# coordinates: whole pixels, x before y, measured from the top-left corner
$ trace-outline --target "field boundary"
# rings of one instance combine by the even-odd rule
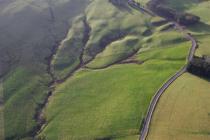
[[[187,71],[188,64],[192,61],[194,55],[197,47],[198,46],[196,41],[192,36],[187,33],[185,36],[186,38],[192,42],[192,45],[190,49],[189,53],[187,57],[187,64],[182,68],[174,75],[169,78],[165,84],[164,83],[160,89],[159,87],[159,89],[153,97],[150,103],[148,111],[144,122],[142,130],[140,132],[140,140],[146,140],[146,138],[149,132],[149,128],[151,123],[152,117],[155,110],[157,104],[160,99],[160,98],[163,94],[174,81],[175,81]],[[180,28],[180,25],[179,25],[176,27]]]
[[[193,36],[189,33],[186,33],[183,27],[184,26],[182,26],[176,22],[173,22],[178,30],[185,35],[183,36],[190,41],[191,41],[192,45],[189,51],[189,53],[186,59],[187,59],[187,64],[183,67],[174,75],[169,78],[165,84],[163,84],[161,88],[159,88],[155,95],[153,97],[150,103],[145,120],[144,120],[142,129],[140,131],[140,140],[146,140],[147,137],[149,132],[149,128],[151,123],[152,117],[155,110],[157,104],[164,92],[170,85],[187,71],[187,68],[189,64],[192,60],[194,56],[196,49],[198,46],[197,42]],[[147,10],[142,7],[140,7],[140,9],[144,9],[144,11]]]
[[[151,123],[152,117],[155,110],[157,104],[164,92],[171,84],[186,72],[189,64],[192,60],[194,56],[196,50],[198,46],[197,42],[193,36],[189,33],[186,33],[184,27],[180,25],[180,24],[176,22],[172,22],[175,26],[177,30],[184,34],[184,36],[187,40],[191,41],[192,45],[189,51],[189,53],[186,59],[187,63],[177,72],[166,81],[158,90],[153,97],[150,103],[149,108],[146,115],[145,119],[143,121],[142,128],[140,131],[140,136],[139,140],[146,140],[147,137],[149,132],[149,128]],[[151,11],[147,9],[139,3],[137,3],[133,0],[128,0],[128,4],[132,7],[137,10],[139,10],[151,16],[155,16],[155,13],[149,12]]]

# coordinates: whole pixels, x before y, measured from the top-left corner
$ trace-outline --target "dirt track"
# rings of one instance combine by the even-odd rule
[[[187,71],[187,65],[186,65],[180,70],[165,83],[156,93],[151,102],[147,113],[143,127],[140,136],[141,134],[140,140],[146,140],[146,138],[148,134],[149,130],[149,128],[154,111],[159,100],[161,96],[168,87],[178,78]],[[198,46],[196,41],[191,35],[187,34],[184,36],[192,42],[192,46],[191,48],[187,59],[188,63],[191,61],[192,61],[194,55],[197,47]]]

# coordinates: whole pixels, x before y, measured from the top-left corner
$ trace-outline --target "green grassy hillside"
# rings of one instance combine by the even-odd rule
[[[90,62],[87,66],[87,67],[92,68],[103,68],[108,66],[125,59],[137,52],[141,46],[140,47],[139,38],[141,37],[137,38],[136,36],[126,36],[126,37],[120,40],[113,42],[105,48],[105,50],[97,55],[94,60]]]
[[[182,67],[186,62],[186,58],[191,44],[185,39],[181,33],[172,29],[164,31],[160,30],[164,25],[158,27],[152,26],[151,22],[153,18],[132,9],[124,1],[121,5],[115,6],[107,1],[94,0],[87,8],[85,13],[86,21],[90,28],[89,40],[83,45],[78,45],[78,55],[82,56],[82,63],[75,73],[65,81],[60,84],[56,85],[55,91],[50,99],[44,112],[47,122],[39,135],[40,138],[53,140],[62,139],[83,140],[102,139],[125,140],[138,139],[141,125],[151,99],[160,86],[172,75]],[[85,27],[77,28],[82,24],[81,19],[77,25],[73,26],[65,40],[70,44],[59,47],[58,52],[61,52],[60,56],[54,56],[55,60],[62,58],[68,58],[70,55],[62,50],[70,51],[76,47],[73,42],[71,45],[71,38],[78,35],[79,42],[81,36],[76,31]],[[74,63],[78,63],[78,58],[71,64],[67,66],[74,67]],[[65,69],[62,70],[65,74]]]
[[[0,95],[2,95],[3,105],[0,98],[0,124],[0,137],[10,140],[31,140],[35,137],[48,140],[102,140],[106,139],[111,140],[134,140],[139,138],[139,132],[151,99],[164,82],[186,64],[186,59],[191,43],[184,38],[183,34],[173,28],[166,28],[171,24],[167,23],[156,25],[152,23],[164,20],[157,17],[152,17],[141,11],[135,10],[128,5],[126,0],[115,3],[109,0],[13,0],[0,1],[0,31],[5,33],[0,35],[0,76],[3,80],[0,83]],[[197,52],[199,54],[208,54],[206,43],[208,31],[197,26],[188,29],[201,40],[201,46]],[[180,9],[202,14],[204,12],[197,9],[185,9],[185,7],[179,7]],[[38,125],[42,119],[46,119],[40,131]],[[208,17],[205,15],[203,18],[207,29]],[[147,0],[141,0],[141,4],[146,4]],[[171,1],[168,5],[174,4]],[[48,95],[52,92],[52,96]]]
[[[3,80],[4,94],[3,92],[4,110],[4,125],[5,139],[19,139],[32,135],[32,130],[36,128],[36,123],[34,116],[37,108],[42,103],[48,92],[48,85],[51,79],[47,72],[48,57],[51,55],[53,47],[59,44],[59,43],[65,36],[69,28],[74,17],[81,13],[88,1],[80,0],[62,0],[58,1],[54,0],[11,0],[9,1],[1,1],[0,4],[1,8],[0,13],[0,32],[1,30],[0,39],[0,76]]]
[[[108,138],[113,139],[121,137],[130,136],[139,134],[140,123],[145,115],[148,105],[155,92],[169,76],[176,72],[184,63],[185,58],[180,61],[172,60],[152,60],[140,65],[132,64],[122,65],[118,65],[102,70],[83,70],[79,72],[73,77],[57,87],[53,97],[51,99],[46,111],[46,115],[48,122],[45,128],[41,134],[42,137],[46,136],[46,139],[76,139],[97,139]]]
[[[4,112],[5,136],[8,137],[12,136],[17,137],[24,137],[24,135],[32,130],[32,128],[36,126],[36,122],[34,119],[35,109],[37,105],[42,103],[45,96],[46,96],[47,92],[47,81],[48,83],[50,77],[46,75],[42,75],[42,77],[41,78],[39,74],[32,73],[22,67],[20,68],[16,68],[15,71],[10,74],[6,79],[3,84],[4,90]]]
[[[167,5],[176,9],[176,10],[180,10],[195,14],[201,18],[201,22],[199,24],[188,27],[189,32],[190,32],[194,35],[197,40],[199,44],[199,47],[196,53],[196,55],[200,56],[205,55],[210,55],[210,48],[208,44],[209,44],[210,26],[210,18],[208,14],[210,11],[209,7],[210,1],[208,0],[198,1],[194,0],[182,1],[173,0],[169,1],[170,0],[166,1],[166,3]]]
[[[170,140],[174,139],[195,140],[208,140],[210,137],[209,133],[210,129],[209,121],[210,117],[209,98],[210,98],[209,91],[210,86],[208,81],[204,79],[199,78],[188,73],[181,77],[165,92],[160,101],[155,112],[154,116],[152,120],[151,129],[149,135],[147,139],[150,140]]]
[[[55,74],[57,79],[61,79],[65,77],[69,73],[75,71],[76,68],[80,65],[81,65],[82,61],[81,59],[84,47],[86,44],[85,37],[86,39],[89,33],[89,27],[86,27],[87,22],[84,16],[80,15],[82,16],[77,17],[74,21],[71,28],[68,33],[66,38],[64,39],[59,47],[57,52],[55,55],[52,63],[54,71]]]
[[[6,72],[11,69],[18,63],[31,66],[38,67],[42,66],[45,62],[45,58],[51,53],[51,49],[54,45],[62,40],[65,36],[68,30],[72,20],[76,15],[81,13],[84,9],[85,5],[87,4],[88,0],[60,0],[59,2],[55,0],[15,0],[17,1],[11,0],[4,3],[1,9],[0,16],[1,21],[0,25],[0,29],[2,33],[0,36],[0,56],[1,54],[0,63],[1,67],[0,72],[0,76]],[[33,65],[29,64],[33,63]],[[71,11],[68,10],[71,9]]]
[[[210,89],[209,84],[209,80],[203,79],[200,78],[187,73],[178,79],[164,94],[161,98],[154,115],[151,126],[151,130],[149,133],[148,140],[160,139],[163,140],[179,139],[190,140],[197,140],[199,139],[206,140],[210,138],[209,135],[210,128],[209,127],[209,110],[208,106],[209,92]],[[189,0],[185,1],[169,0],[165,2],[169,6],[178,10],[189,12],[194,14],[200,17],[201,21],[199,24],[187,27],[187,31],[191,33],[196,39],[198,41],[199,47],[196,52],[196,55],[201,57],[205,55],[210,56],[209,36],[210,30],[210,19],[208,15],[209,11],[209,7],[210,1],[199,1]]]

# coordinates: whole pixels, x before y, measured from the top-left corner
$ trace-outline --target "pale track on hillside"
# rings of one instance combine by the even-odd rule
[[[158,92],[154,98],[150,105],[150,108],[152,108],[152,110],[147,112],[150,112],[151,114],[151,115],[146,117],[149,118],[145,120],[147,120],[145,124],[148,122],[148,126],[149,126],[153,112],[154,112],[154,108],[155,108],[158,101],[160,97],[163,93],[165,89],[169,87],[172,82],[173,82],[181,75],[185,72],[187,67],[186,66],[175,75],[162,87],[163,89]],[[54,76],[53,68],[52,64],[52,60],[54,56],[57,52],[57,51],[59,44],[55,43],[55,50],[52,50],[52,56],[50,57],[48,67],[49,65],[49,72],[53,78],[51,79],[54,79],[52,83],[51,83],[49,87],[52,87],[56,85],[56,84],[60,84],[64,82],[68,79],[77,71],[84,65],[82,61],[80,59],[81,63],[74,71],[69,73],[64,79],[60,80],[56,80],[56,78]],[[48,102],[50,97],[53,94],[48,94],[50,95],[46,98],[46,102],[45,102],[43,107],[39,113],[38,111],[38,115],[42,116],[43,115],[43,111],[42,111],[46,106]],[[41,124],[40,129],[35,133],[37,134],[36,136],[43,130],[46,125],[46,121],[44,124]],[[144,13],[149,14],[149,10],[142,8],[140,8]],[[146,127],[145,126],[143,127],[146,131],[145,130],[145,137],[148,133],[148,131],[149,127],[148,128]],[[190,41],[190,38],[191,37],[189,34],[188,38],[186,35],[186,39],[187,37]],[[191,58],[190,56],[194,56],[190,54],[188,59]],[[191,52],[194,50],[195,49],[191,49]],[[53,89],[52,91],[49,92],[53,92]],[[150,16],[152,16],[151,13]],[[144,128],[147,128],[147,131],[146,129]],[[81,57],[82,59],[82,54]],[[157,94],[159,93],[160,95]],[[156,101],[154,100],[157,99]],[[181,28],[180,26],[179,28]],[[169,85],[166,85],[167,84]],[[154,103],[156,104],[153,104]],[[151,107],[152,106],[154,107]]]
[[[187,72],[187,68],[190,61],[191,62],[195,53],[197,46],[198,46],[196,41],[191,35],[187,34],[186,33],[185,37],[192,42],[192,45],[187,59],[188,63],[174,75],[164,84],[163,85],[156,93],[152,100],[151,100],[149,108],[147,113],[146,118],[144,122],[143,127],[140,134],[141,134],[140,139],[141,140],[146,140],[146,138],[149,132],[149,128],[151,123],[152,117],[158,102],[163,94],[169,87],[176,80],[186,72]]]

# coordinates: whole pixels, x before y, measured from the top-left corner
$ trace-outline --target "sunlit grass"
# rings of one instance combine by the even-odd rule
[[[169,88],[163,95],[155,111],[154,116],[152,120],[151,127],[148,138],[148,140],[154,140],[158,139],[165,140],[173,139],[196,140],[208,140],[210,137],[209,133],[210,129],[210,125],[209,121],[210,117],[209,115],[210,105],[209,101],[210,97],[209,90],[210,88],[209,81],[200,78],[187,73],[174,82]]]

